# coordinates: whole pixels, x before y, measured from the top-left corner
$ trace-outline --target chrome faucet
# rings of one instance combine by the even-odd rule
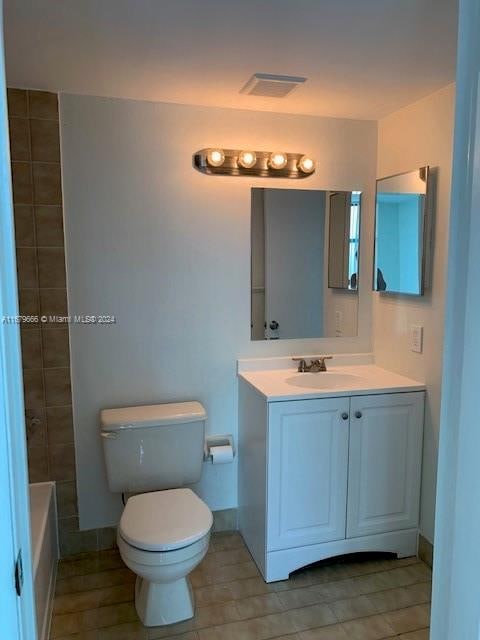
[[[292,360],[299,363],[298,366],[298,373],[311,372],[326,372],[327,370],[325,361],[333,358],[333,356],[318,356],[317,358],[310,360],[310,364],[307,364],[306,359],[294,357]]]

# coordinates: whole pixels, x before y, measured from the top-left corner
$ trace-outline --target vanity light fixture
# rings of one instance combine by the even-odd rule
[[[269,178],[306,179],[315,172],[315,162],[312,157],[303,153],[289,153],[281,151],[268,151],[228,149],[216,147],[208,147],[200,150],[193,154],[193,167],[200,172],[209,175],[242,176]]]
[[[276,170],[284,169],[286,166],[288,161],[287,154],[280,152],[274,152],[270,155],[269,162],[269,166]]]
[[[219,167],[223,165],[225,160],[225,152],[221,149],[207,149],[207,163],[213,167]]]
[[[238,164],[242,167],[246,169],[250,169],[255,166],[257,160],[256,153],[252,151],[241,151],[238,157]]]
[[[311,174],[315,169],[315,164],[314,160],[310,157],[306,155],[305,155],[300,158],[298,165],[299,170],[306,174]]]

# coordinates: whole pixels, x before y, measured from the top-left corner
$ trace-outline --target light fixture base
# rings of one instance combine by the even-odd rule
[[[272,153],[271,151],[254,151],[256,158],[256,162],[254,166],[250,168],[242,167],[238,162],[238,158],[241,151],[232,149],[222,149],[225,157],[224,161],[221,166],[212,166],[208,161],[208,153],[212,148],[198,150],[193,156],[193,167],[202,173],[209,175],[242,176],[272,178],[304,179],[310,177],[315,172],[305,173],[298,168],[298,164],[304,153],[286,153],[287,159],[286,167],[279,169],[273,168],[268,164]]]

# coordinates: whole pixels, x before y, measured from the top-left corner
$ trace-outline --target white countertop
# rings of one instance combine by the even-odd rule
[[[327,372],[311,373],[299,373],[291,368],[272,370],[240,371],[238,375],[259,393],[266,398],[267,402],[319,398],[406,392],[421,391],[425,389],[426,384],[389,371],[372,364],[358,364],[349,366],[329,366]],[[314,388],[316,383],[322,388]]]

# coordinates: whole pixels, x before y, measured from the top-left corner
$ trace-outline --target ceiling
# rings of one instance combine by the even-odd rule
[[[5,25],[7,80],[10,86],[106,96],[201,105],[363,119],[377,119],[419,99],[454,81],[456,48],[457,0],[5,0]],[[250,96],[238,92],[254,72],[272,73],[307,77],[309,81],[284,99]]]

